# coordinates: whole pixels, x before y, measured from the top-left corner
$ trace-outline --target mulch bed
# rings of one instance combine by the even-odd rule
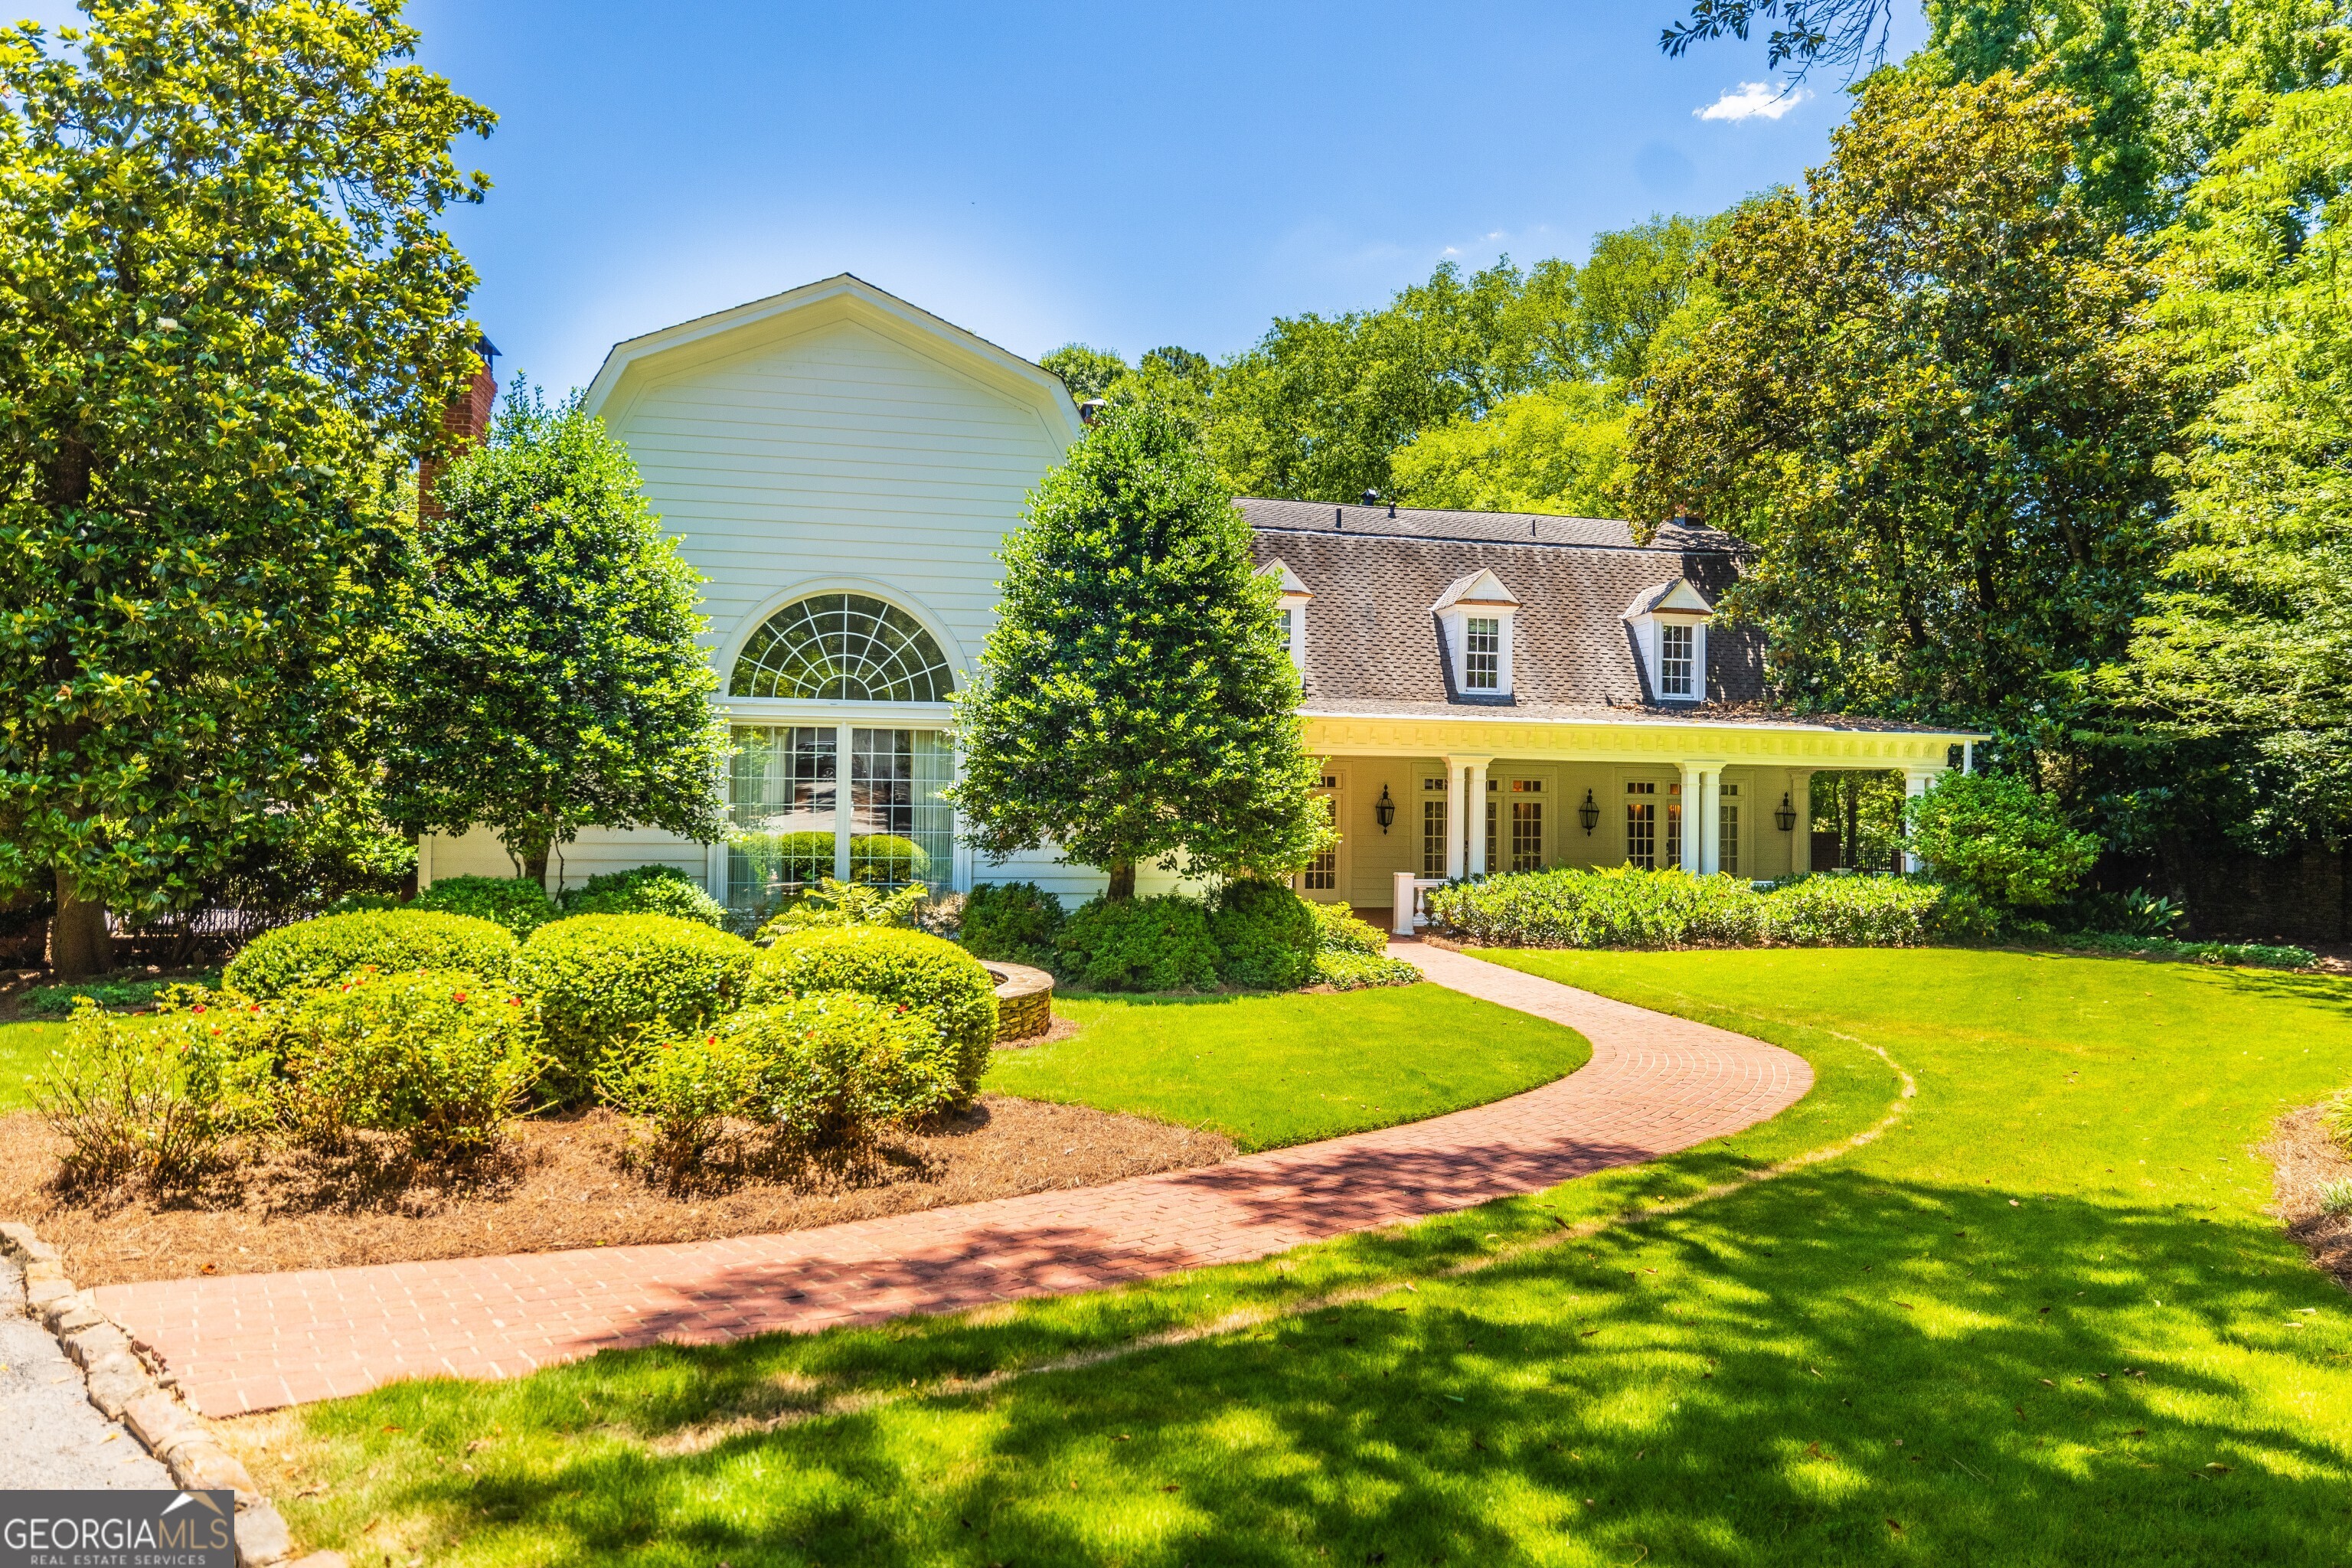
[[[2280,1120],[2271,1142],[2261,1152],[2274,1164],[2274,1200],[2271,1212],[2284,1223],[2289,1236],[2305,1247],[2318,1266],[2333,1275],[2346,1289],[2352,1289],[2352,1215],[2329,1215],[2323,1209],[2319,1193],[2326,1184],[2352,1177],[2352,1160],[2323,1128],[2317,1105],[2294,1110]]]
[[[728,1191],[676,1195],[628,1168],[629,1123],[602,1109],[520,1122],[503,1155],[467,1173],[405,1169],[380,1145],[336,1162],[289,1151],[234,1174],[221,1189],[184,1204],[66,1202],[47,1187],[58,1142],[39,1119],[24,1111],[0,1118],[0,1215],[24,1220],[64,1253],[64,1268],[80,1286],[623,1245],[700,1240],[793,1230],[1214,1163],[1232,1155],[1234,1145],[1220,1135],[1087,1108],[985,1095],[972,1110],[934,1128],[888,1138],[864,1169],[799,1171],[788,1181],[749,1181]]]

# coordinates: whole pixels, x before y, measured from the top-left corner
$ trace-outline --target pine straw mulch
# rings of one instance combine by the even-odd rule
[[[1234,1149],[1222,1135],[1087,1108],[984,1095],[976,1107],[937,1126],[887,1138],[863,1168],[802,1168],[786,1180],[749,1180],[729,1190],[677,1195],[628,1167],[629,1123],[605,1110],[520,1121],[501,1155],[463,1172],[409,1166],[386,1140],[336,1160],[289,1150],[233,1173],[204,1196],[162,1207],[150,1200],[68,1201],[48,1187],[59,1141],[28,1111],[0,1117],[0,1215],[22,1219],[63,1252],[66,1272],[83,1287],[146,1280],[520,1253],[589,1247],[715,1239],[797,1229],[1215,1163]]]
[[[2310,1253],[2315,1262],[2347,1289],[2352,1289],[2352,1215],[2327,1215],[2323,1208],[2319,1192],[2328,1184],[2352,1178],[2352,1159],[2326,1131],[2320,1121],[2323,1106],[2308,1106],[2291,1112],[2278,1121],[2272,1141],[2260,1151],[2274,1165],[2274,1201],[2270,1212],[2284,1223],[2288,1235]]]

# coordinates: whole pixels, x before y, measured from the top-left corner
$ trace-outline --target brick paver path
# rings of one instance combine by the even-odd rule
[[[1780,1111],[1811,1089],[1811,1070],[1801,1058],[1777,1047],[1417,943],[1410,953],[1435,983],[1575,1027],[1592,1042],[1592,1061],[1565,1079],[1493,1104],[1399,1127],[1231,1160],[1210,1167],[782,1234],[730,1239],[144,1283],[100,1289],[99,1306],[162,1354],[202,1410],[219,1415],[358,1393],[404,1375],[507,1377],[611,1347],[723,1340],[771,1330],[803,1330],[1100,1287],[1191,1268],[1258,1258],[1307,1242],[1538,1190],[1604,1167],[1645,1160],[1734,1131]]]

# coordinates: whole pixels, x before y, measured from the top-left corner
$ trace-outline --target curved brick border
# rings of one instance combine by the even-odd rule
[[[1001,1042],[1026,1039],[1045,1034],[1052,1026],[1051,1001],[1055,983],[1052,974],[1034,967],[996,961],[982,961],[989,973],[999,982],[995,988],[1000,1019],[996,1038]]]
[[[1180,1172],[789,1233],[723,1240],[142,1283],[100,1289],[99,1304],[166,1358],[191,1400],[218,1415],[351,1394],[406,1375],[510,1376],[602,1350],[667,1341],[707,1343],[767,1331],[812,1329],[1116,1284],[1185,1268],[1254,1259],[1305,1243],[1542,1189],[1581,1173],[1655,1157],[1740,1130],[1795,1102],[1813,1082],[1803,1058],[1750,1038],[1631,1006],[1423,943],[1412,956],[1435,983],[1575,1027],[1593,1043],[1592,1061],[1568,1078],[1496,1103],[1418,1122]]]
[[[24,1225],[0,1223],[0,1248],[22,1266],[26,1309],[55,1334],[68,1358],[81,1369],[86,1397],[109,1420],[117,1421],[165,1468],[173,1482],[188,1490],[226,1489],[234,1494],[233,1542],[239,1568],[287,1563],[293,1554],[292,1541],[281,1518],[240,1462],[226,1451],[202,1420],[170,1394],[177,1380],[170,1371],[150,1375],[152,1349],[127,1333],[96,1307],[89,1291],[77,1292],[63,1271],[57,1251]],[[347,1568],[342,1554],[321,1551],[304,1557],[289,1568]]]

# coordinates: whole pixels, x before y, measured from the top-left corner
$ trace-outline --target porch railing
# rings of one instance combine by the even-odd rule
[[[1428,922],[1423,895],[1429,890],[1444,886],[1444,879],[1418,878],[1408,872],[1393,873],[1392,918],[1392,935],[1410,937]]]

